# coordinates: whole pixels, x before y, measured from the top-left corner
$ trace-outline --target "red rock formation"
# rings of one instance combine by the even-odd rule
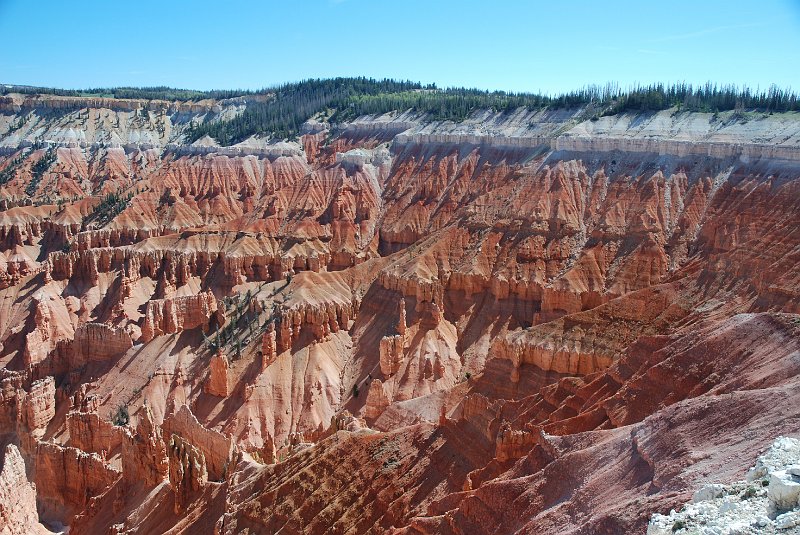
[[[189,443],[201,453],[204,459],[203,463],[207,466],[207,477],[214,481],[225,480],[228,467],[233,461],[236,455],[234,442],[223,434],[205,427],[200,424],[187,405],[182,405],[175,413],[166,418],[162,426],[164,433],[169,436],[177,436]]]
[[[20,389],[18,397],[20,406],[20,422],[35,436],[41,436],[56,413],[55,382],[53,377],[46,378],[32,383],[29,392]]]
[[[167,478],[169,469],[168,454],[160,427],[154,423],[151,410],[146,405],[138,413],[139,420],[134,433],[125,428],[122,443],[122,477],[129,486],[142,482],[146,485],[153,487]]]
[[[157,336],[178,333],[184,330],[200,327],[206,328],[212,315],[217,309],[217,302],[212,292],[206,292],[194,296],[178,297],[170,299],[151,300],[147,302],[147,308],[143,320],[141,341],[146,342]]]
[[[121,447],[124,432],[105,418],[94,412],[69,411],[66,416],[66,425],[70,438],[70,445],[81,450],[92,453],[97,453],[105,456]]]
[[[496,442],[495,457],[499,462],[518,459],[528,454],[534,445],[536,441],[532,431],[528,430],[514,430],[508,422],[504,422],[501,426],[497,434]]]
[[[31,366],[45,359],[51,350],[55,348],[58,341],[74,335],[68,311],[62,298],[48,295],[43,292],[33,297],[34,312],[33,317],[33,326],[26,336],[25,341],[24,359],[27,366]]]
[[[122,427],[114,425],[111,420],[100,416],[97,412],[101,402],[96,395],[86,393],[85,385],[72,397],[72,409],[66,414],[65,423],[70,439],[69,445],[87,452],[98,453],[102,456],[109,456],[121,447],[124,431]]]
[[[182,514],[193,497],[197,495],[208,480],[205,458],[200,450],[180,437],[174,434],[170,437],[168,446],[169,456],[169,480],[175,494],[175,514]]]
[[[262,336],[262,344],[261,349],[262,357],[261,370],[262,372],[277,358],[277,339],[274,324],[270,323]]]
[[[304,302],[280,311],[278,332],[277,333],[278,347],[281,352],[291,347],[301,336],[304,332],[308,332],[317,341],[324,340],[330,333],[337,333],[341,329],[347,329],[350,321],[356,317],[359,304],[357,300],[353,302],[332,302],[314,303]]]
[[[365,407],[365,416],[369,419],[377,419],[390,404],[391,400],[387,394],[386,389],[380,379],[374,379],[370,384]]]
[[[222,397],[227,397],[229,393],[229,370],[230,366],[229,361],[226,355],[220,351],[211,358],[209,366],[209,373],[205,388],[206,392],[211,395]]]
[[[0,474],[0,533],[7,535],[43,534],[48,532],[39,522],[36,504],[36,486],[27,479],[24,461],[17,447],[10,444],[5,448],[2,470]]]
[[[380,367],[381,371],[385,376],[389,376],[393,375],[399,371],[403,363],[403,353],[405,340],[404,336],[398,334],[381,338],[379,347],[380,355]]]
[[[103,324],[89,322],[81,325],[75,331],[73,342],[74,351],[78,352],[77,360],[81,362],[92,361],[103,361],[122,354],[132,347],[133,343],[129,334],[122,329],[116,329]]]
[[[110,465],[100,455],[87,453],[75,448],[61,446],[51,443],[38,442],[33,456],[35,463],[35,480],[41,516],[61,522],[69,521],[72,515],[84,509],[93,497],[98,496],[108,489],[119,477],[119,471]]]

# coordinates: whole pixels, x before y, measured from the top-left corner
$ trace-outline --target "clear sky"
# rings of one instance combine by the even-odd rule
[[[408,79],[445,86],[463,86],[520,91],[560,92],[592,83],[617,82],[624,87],[637,82],[672,81],[734,83],[764,88],[773,83],[800,91],[800,0],[673,0],[669,1],[559,0],[260,0],[103,1],[93,0],[0,0],[0,82],[70,88],[165,85],[183,88],[258,88],[307,78],[359,75]]]

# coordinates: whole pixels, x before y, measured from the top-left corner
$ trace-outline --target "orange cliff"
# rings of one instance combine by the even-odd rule
[[[479,113],[462,124],[430,123],[410,115],[362,118],[333,130],[327,123],[307,123],[301,141],[271,144],[257,138],[235,147],[182,143],[187,118],[234,112],[247,102],[230,100],[186,104],[6,95],[0,108],[23,121],[15,146],[4,130],[0,170],[11,170],[0,190],[0,433],[6,445],[0,480],[0,519],[12,533],[35,533],[45,526],[69,525],[70,533],[334,531],[404,533],[641,532],[651,512],[674,508],[702,484],[742,471],[777,434],[799,435],[796,343],[800,318],[800,206],[800,156],[767,130],[777,120],[790,140],[800,128],[796,117],[776,117],[725,126],[724,139],[699,128],[709,122],[705,114],[659,115],[660,121],[694,143],[676,142],[649,124],[641,134],[628,116],[580,122],[578,111]],[[55,160],[37,182],[30,202],[22,198],[45,151],[24,142],[35,133],[25,114],[38,117],[54,144]],[[105,146],[81,125],[86,113],[120,143]],[[107,213],[102,200],[112,191],[129,200]]]

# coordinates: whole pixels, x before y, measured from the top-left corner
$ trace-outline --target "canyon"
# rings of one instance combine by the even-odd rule
[[[0,99],[0,533],[306,533],[393,534],[634,533],[675,531],[670,513],[706,485],[739,480],[778,436],[800,438],[800,113],[666,111],[596,115],[583,108],[475,112],[461,122],[435,121],[412,111],[364,116],[334,125],[321,116],[307,120],[297,140],[272,141],[257,136],[226,147],[207,136],[188,143],[191,125],[235,117],[261,95],[182,102],[11,93]]]

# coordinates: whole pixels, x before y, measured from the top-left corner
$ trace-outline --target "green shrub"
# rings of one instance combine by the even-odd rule
[[[111,418],[113,425],[118,426],[123,426],[127,425],[130,421],[130,417],[127,405],[120,404],[117,409],[116,412],[112,413]]]

